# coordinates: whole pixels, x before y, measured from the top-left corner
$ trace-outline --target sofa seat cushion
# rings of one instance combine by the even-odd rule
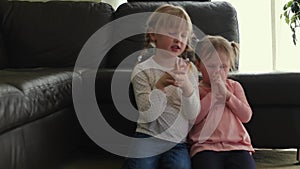
[[[20,90],[13,86],[8,84],[4,84],[0,83],[0,133],[5,130],[12,127],[20,124],[20,121],[26,121],[28,118],[28,114],[25,108],[25,99],[24,95]],[[2,76],[2,70],[0,73]]]
[[[72,99],[71,94],[72,90],[71,86],[73,73],[72,69],[61,69],[39,68],[34,69],[18,69],[10,69],[0,70],[0,105],[0,133],[11,128],[17,127],[17,126],[31,121],[47,115],[72,104]]]

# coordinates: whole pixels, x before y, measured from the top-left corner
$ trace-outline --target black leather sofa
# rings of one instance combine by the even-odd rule
[[[0,169],[31,169],[50,168],[69,155],[80,145],[81,139],[85,136],[74,111],[72,100],[72,77],[80,74],[73,72],[74,64],[83,45],[92,34],[105,24],[112,20],[113,9],[110,5],[103,3],[71,2],[60,1],[42,2],[6,1],[1,0],[0,5],[0,81]]]
[[[115,10],[109,5],[104,3],[60,1],[38,2],[10,1],[0,1],[0,140],[0,168],[11,169],[30,169],[50,167],[83,144],[95,144],[84,133],[79,123],[74,109],[72,97],[72,77],[82,77],[88,75],[90,71],[73,71],[76,60],[85,43],[96,31],[112,21],[137,12],[152,12],[160,5],[167,2],[132,2],[123,4]],[[242,83],[254,112],[252,120],[246,126],[252,138],[254,148],[300,148],[300,127],[297,123],[300,119],[300,93],[298,89],[300,78],[300,73],[274,73],[258,73],[246,74],[236,73],[231,76]],[[95,84],[95,91],[99,107],[106,120],[114,129],[123,134],[129,135],[134,131],[135,123],[124,118],[118,111],[112,98],[111,89],[112,76],[117,73],[129,77],[136,60],[132,61],[121,68],[117,67],[126,57],[143,48],[143,34],[138,34],[124,39],[113,46],[105,56],[98,68]],[[178,2],[169,2],[170,3],[183,6],[189,14],[194,24],[206,34],[223,36],[230,40],[239,41],[238,20],[234,8],[226,2]],[[112,32],[109,32],[105,38],[122,38],[121,27],[113,27]],[[121,90],[128,90],[128,86],[120,86]],[[132,100],[132,93],[128,92]]]

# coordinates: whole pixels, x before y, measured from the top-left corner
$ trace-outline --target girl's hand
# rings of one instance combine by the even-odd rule
[[[174,85],[175,81],[173,77],[168,73],[166,73],[168,72],[164,73],[164,75],[158,80],[156,84],[156,88],[164,92],[166,91],[164,90],[165,88],[166,87],[170,85]]]
[[[226,84],[226,80],[223,76],[224,74],[225,73],[221,72],[223,70],[219,70],[219,71],[213,72],[211,76],[211,82],[212,80],[211,84],[213,88],[214,87],[215,88],[214,92],[215,90],[215,95],[220,99],[224,99],[224,96],[227,101],[231,96],[232,94],[231,92],[227,90]]]
[[[173,78],[175,80],[173,85],[178,87],[181,88],[182,91],[184,96],[190,96],[193,92],[193,87],[187,75],[188,75],[189,65],[188,61],[183,60],[182,58],[178,58],[175,65],[175,69],[171,70],[173,71],[168,72]]]

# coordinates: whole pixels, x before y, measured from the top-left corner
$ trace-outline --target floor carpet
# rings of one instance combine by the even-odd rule
[[[117,156],[111,155],[105,155],[93,152],[78,152],[73,155],[67,160],[58,166],[56,169],[120,169],[124,159]],[[296,149],[257,149],[253,156],[255,160],[257,165],[257,169],[300,169],[300,165],[298,163],[296,159]]]

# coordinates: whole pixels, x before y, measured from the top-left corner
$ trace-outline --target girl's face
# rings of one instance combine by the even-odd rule
[[[204,83],[209,84],[211,84],[210,79],[211,76],[215,73],[216,73],[220,74],[222,79],[225,81],[227,78],[230,67],[230,63],[229,58],[226,53],[222,51],[217,51],[219,52],[214,52],[217,54],[213,54],[210,58],[203,62],[205,62],[206,63],[201,62],[196,64],[197,67],[200,72],[201,72]],[[218,56],[220,60],[216,59]],[[214,55],[216,56],[213,56]]]
[[[160,33],[151,33],[150,36],[152,41],[154,41],[157,48],[166,51],[170,54],[176,56],[178,56],[184,52],[188,39],[188,31],[184,31],[172,29],[168,29],[170,30],[162,31],[160,35]]]

